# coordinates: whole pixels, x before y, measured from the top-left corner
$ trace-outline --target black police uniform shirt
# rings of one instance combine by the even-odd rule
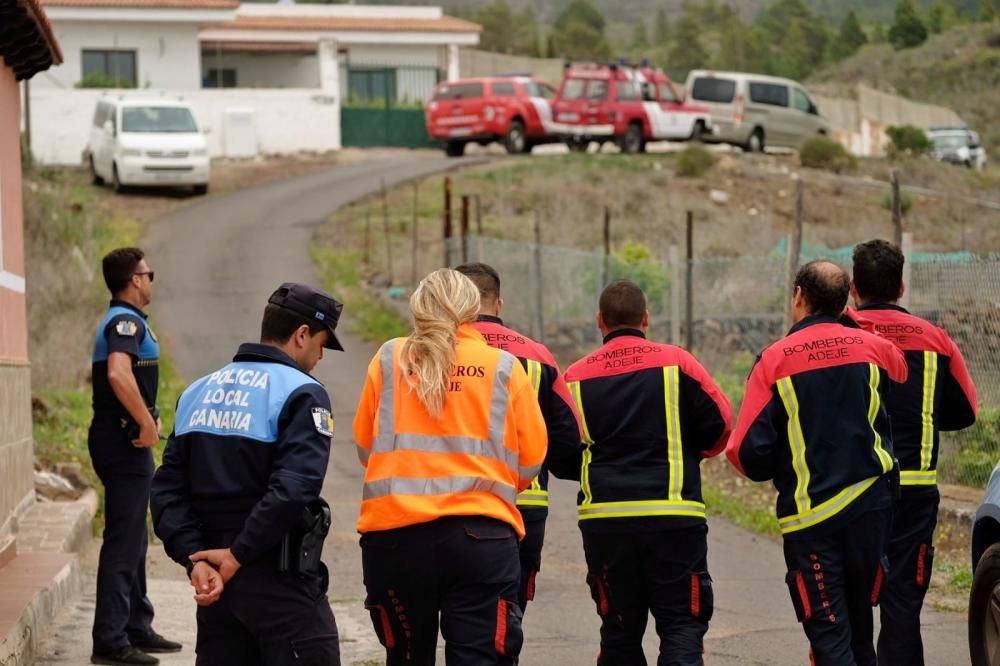
[[[132,360],[132,369],[140,392],[147,407],[154,407],[157,398],[160,349],[156,335],[148,323],[146,314],[139,309],[123,301],[113,299],[96,333],[92,360],[93,408],[96,418],[108,417],[113,419],[130,418],[126,410],[112,390],[108,377],[108,359],[111,353],[122,352],[129,354]]]
[[[325,388],[278,348],[268,345],[243,343],[231,364],[190,384],[177,403],[175,426],[152,482],[151,504],[156,534],[162,539],[169,557],[189,568],[189,555],[204,548],[228,546],[242,565],[276,553],[280,541],[306,505],[319,497],[328,462],[333,428],[330,400]]]

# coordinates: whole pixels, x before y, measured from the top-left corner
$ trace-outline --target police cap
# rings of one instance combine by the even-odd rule
[[[302,283],[283,283],[269,298],[269,303],[296,313],[302,316],[308,320],[320,322],[326,326],[330,334],[327,342],[323,347],[334,350],[343,351],[344,349],[336,335],[335,331],[343,306],[326,292]]]

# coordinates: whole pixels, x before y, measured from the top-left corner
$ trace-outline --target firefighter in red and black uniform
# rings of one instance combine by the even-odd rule
[[[519,544],[521,572],[518,600],[523,613],[528,602],[534,598],[535,578],[541,567],[541,557],[548,511],[548,481],[550,467],[558,478],[579,480],[581,440],[580,424],[568,390],[551,352],[543,345],[505,326],[500,316],[504,301],[500,296],[500,276],[493,267],[481,263],[472,263],[459,266],[455,269],[470,278],[479,288],[481,297],[480,314],[474,325],[489,345],[506,351],[517,357],[526,370],[539,404],[547,429],[549,446],[545,463],[529,488],[517,494],[517,505],[525,524],[525,536]]]
[[[659,665],[702,665],[703,641],[713,610],[712,582],[707,569],[707,529],[700,477],[700,461],[723,451],[731,425],[732,405],[693,355],[677,347],[645,339],[649,321],[644,292],[630,281],[617,281],[604,288],[596,321],[604,337],[604,346],[570,366],[565,376],[581,417],[585,446],[582,459],[578,512],[588,570],[587,579],[602,622],[599,666],[634,666],[647,664],[641,644],[651,611],[660,640]]]
[[[850,280],[844,271],[828,261],[807,263],[796,276],[792,307],[794,324],[788,335],[763,351],[751,372],[737,423],[726,454],[741,473],[756,481],[772,480],[778,492],[776,508],[788,571],[786,579],[797,616],[811,644],[813,663],[819,666],[875,665],[872,606],[877,605],[885,573],[884,554],[889,532],[896,475],[889,421],[882,399],[891,382],[905,382],[908,370],[902,352],[885,339],[839,321],[847,302]]]
[[[931,575],[934,549],[932,539],[938,513],[939,497],[936,481],[940,431],[960,430],[974,424],[977,414],[977,393],[960,350],[944,330],[911,314],[897,304],[905,289],[902,279],[904,256],[897,247],[884,240],[874,240],[855,246],[851,295],[858,309],[848,312],[862,327],[885,337],[903,350],[910,370],[906,383],[894,386],[884,403],[892,420],[893,448],[900,467],[901,498],[896,504],[887,552],[889,570],[881,600],[881,629],[878,641],[878,664],[916,666],[924,664],[920,627],[920,612]]]

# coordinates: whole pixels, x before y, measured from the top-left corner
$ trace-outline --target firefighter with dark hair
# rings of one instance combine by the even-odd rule
[[[910,313],[897,303],[903,294],[903,254],[895,245],[883,240],[872,240],[854,247],[851,295],[858,309],[848,312],[862,327],[885,337],[904,352],[909,369],[907,381],[894,387],[885,402],[892,421],[894,451],[900,465],[901,498],[896,504],[887,551],[889,570],[880,604],[881,626],[878,642],[878,664],[916,666],[924,663],[919,614],[931,578],[934,548],[933,539],[940,498],[936,483],[940,431],[952,431],[969,427],[975,422],[978,408],[976,389],[959,348],[944,330]]]
[[[529,487],[517,495],[517,507],[524,521],[526,534],[519,544],[521,569],[519,593],[519,604],[523,612],[535,593],[535,579],[541,568],[541,558],[549,503],[548,494],[548,481],[550,468],[560,478],[579,480],[581,439],[579,421],[568,390],[555,359],[545,346],[506,326],[500,316],[504,303],[500,295],[500,276],[494,268],[481,262],[460,265],[454,269],[470,278],[480,291],[480,314],[472,326],[481,333],[488,344],[515,355],[526,370],[546,424],[549,445],[545,463]]]
[[[882,397],[890,382],[905,382],[908,370],[901,351],[883,338],[840,322],[848,297],[849,279],[842,269],[826,260],[805,264],[796,277],[792,304],[794,325],[786,336],[763,351],[750,374],[738,422],[727,447],[727,457],[740,472],[754,481],[772,481],[778,493],[776,508],[788,570],[786,580],[796,613],[810,642],[812,662],[818,666],[875,665],[872,607],[878,603],[885,575],[884,553],[890,526],[896,470],[889,421]]]
[[[643,291],[634,283],[622,280],[608,285],[601,294],[597,324],[604,337],[604,346],[570,366],[565,377],[580,414],[585,446],[581,462],[578,512],[588,570],[587,579],[602,625],[598,666],[634,666],[647,664],[641,644],[651,612],[660,640],[659,665],[702,665],[703,639],[713,612],[712,582],[707,569],[707,527],[701,489],[700,462],[723,451],[731,425],[731,404],[700,363],[688,352],[676,346],[649,341],[644,334],[650,323]]]

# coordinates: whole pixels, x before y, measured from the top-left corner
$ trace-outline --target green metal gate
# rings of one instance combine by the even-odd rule
[[[441,70],[432,67],[398,66],[364,66],[348,65],[343,73],[346,81],[346,94],[341,107],[341,123],[342,145],[346,147],[403,147],[412,148],[429,147],[433,145],[426,132],[423,103],[442,77]]]

